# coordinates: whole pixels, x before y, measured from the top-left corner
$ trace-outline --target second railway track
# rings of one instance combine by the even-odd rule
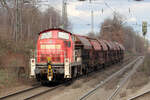
[[[142,93],[128,99],[129,100],[150,100],[150,90],[149,90],[147,91],[146,91]]]
[[[123,80],[118,83],[120,84],[118,84],[116,89],[115,90],[107,100],[116,100],[114,99],[115,97],[123,87],[129,78],[135,73],[137,68],[143,63],[144,57],[142,57],[139,61],[138,60],[134,66],[133,66],[132,70],[128,72],[126,76],[122,79]],[[144,98],[144,100],[145,100],[145,99]]]
[[[102,86],[113,78],[117,76],[119,74],[123,72],[128,68],[129,68],[141,58],[142,57],[139,57],[137,58],[133,61],[128,64],[123,68],[121,69],[117,72],[113,74],[109,77],[103,81],[102,81],[93,89],[85,94],[81,97],[80,98],[79,100],[87,100],[91,95],[95,93],[98,88],[102,87]],[[111,99],[110,98],[110,100],[111,100]]]

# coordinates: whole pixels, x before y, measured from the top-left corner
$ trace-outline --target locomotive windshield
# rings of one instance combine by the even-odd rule
[[[68,40],[69,38],[69,34],[65,32],[58,32],[57,35],[52,33],[53,32],[44,32],[46,33],[42,33],[40,39],[44,39],[55,38],[53,37],[57,38],[64,39]]]
[[[64,32],[58,32],[58,38],[65,39],[69,40],[67,39],[69,39],[69,34]]]
[[[45,32],[47,33],[42,33],[40,39],[43,39],[52,38],[52,32]]]

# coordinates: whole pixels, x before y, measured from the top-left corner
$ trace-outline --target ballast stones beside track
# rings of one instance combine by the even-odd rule
[[[88,100],[92,99],[93,100],[93,98],[90,98],[91,95],[95,93],[97,89],[104,85],[104,84],[110,80],[114,77],[115,77],[119,74],[123,72],[128,68],[130,67],[136,62],[140,59],[142,58],[140,57],[138,57],[138,58],[127,65],[119,71],[115,73],[109,77],[105,80],[103,81],[99,84],[93,89],[82,96],[79,100],[85,100],[86,99],[87,100],[89,96],[90,99]],[[116,89],[113,95],[112,93],[112,96],[114,96],[114,95],[117,91]],[[95,100],[97,100],[98,98],[102,98],[97,96],[97,99],[96,99],[94,95]],[[117,87],[118,88],[120,88],[119,84]],[[110,99],[107,100],[111,100],[111,96]],[[113,92],[113,91],[112,90],[112,92]]]
[[[0,100],[29,100],[36,97],[45,93],[53,90],[57,88],[59,86],[53,87],[44,87],[40,85],[35,87],[34,87],[20,91],[6,96],[0,98]]]
[[[36,89],[40,87],[41,87],[40,83],[39,85],[29,88],[18,91],[14,93],[12,93],[8,95],[1,97],[0,96],[0,100],[4,100],[8,98],[10,98],[14,96],[16,96],[23,93]]]
[[[71,81],[67,81],[67,82],[60,84],[56,84],[54,85],[50,84],[53,86],[47,86],[49,85],[45,86],[40,85],[40,84],[31,88],[25,89],[12,94],[6,95],[8,96],[0,97],[0,100],[29,100],[33,99],[37,100],[38,97],[42,95],[52,91],[60,87],[61,87],[70,82]]]
[[[47,98],[50,98],[52,100],[78,100],[79,98],[80,97],[85,93],[90,90],[99,82],[105,79],[109,76],[110,76],[114,73],[122,68],[123,68],[123,66],[127,65],[130,61],[134,59],[136,57],[132,57],[132,58],[127,60],[121,64],[122,63],[114,65],[110,67],[107,67],[96,73],[93,73],[93,74],[83,78],[75,80],[70,86],[64,87],[57,89],[57,90],[50,93],[44,94],[44,95],[39,97],[37,100],[41,100],[42,99],[47,100]],[[36,100],[35,98],[34,100]],[[56,94],[58,95],[55,95]]]
[[[129,78],[135,73],[137,68],[143,63],[144,57],[140,57],[142,58],[140,60],[136,62],[131,71],[130,70],[128,74],[127,72],[127,75],[125,77],[119,84],[115,90],[112,94],[108,99],[109,100],[113,100],[116,95],[118,94],[120,89],[123,88],[123,87]]]
[[[37,98],[39,96],[49,92],[54,90],[55,89],[56,89],[61,86],[63,85],[59,85],[54,87],[53,87],[41,92],[31,96],[24,99],[25,100],[30,100],[34,98]]]

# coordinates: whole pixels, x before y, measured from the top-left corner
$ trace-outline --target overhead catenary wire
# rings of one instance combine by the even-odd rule
[[[104,4],[109,8],[115,13],[116,13],[116,10],[110,6],[109,5],[109,4],[104,1]]]

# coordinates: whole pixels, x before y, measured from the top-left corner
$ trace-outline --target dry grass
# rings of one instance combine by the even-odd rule
[[[24,82],[29,80],[25,77],[27,77],[29,68],[29,63],[30,49],[34,47],[33,44],[28,41],[20,41],[16,43],[7,36],[5,37],[0,35],[0,88],[15,86],[13,85],[17,84],[21,82],[24,83]]]
[[[0,69],[0,88],[6,88],[11,87],[15,85],[16,85],[17,81],[18,81],[16,73],[11,71],[7,69]]]
[[[22,69],[21,67],[16,68],[14,67],[10,68],[12,67],[7,67],[3,68],[5,67],[2,68],[1,66],[0,71],[0,88],[7,88],[16,86],[20,84],[26,84],[28,81],[26,77],[25,73]]]
[[[149,77],[150,75],[150,66],[149,68],[150,62],[150,54],[147,54],[146,58],[145,58],[144,62],[137,71],[131,78],[132,81],[130,81],[127,87],[127,89],[140,88],[145,85],[150,81]]]
[[[138,88],[139,88],[148,83],[149,80],[147,76],[142,72],[137,72],[132,76],[131,80],[133,81],[130,81],[129,86],[128,84],[127,89]]]
[[[76,80],[72,85],[73,90],[74,89],[79,88],[82,86],[82,81],[80,80]]]
[[[126,97],[127,95],[125,90],[124,92],[123,92],[119,94],[120,98]]]

